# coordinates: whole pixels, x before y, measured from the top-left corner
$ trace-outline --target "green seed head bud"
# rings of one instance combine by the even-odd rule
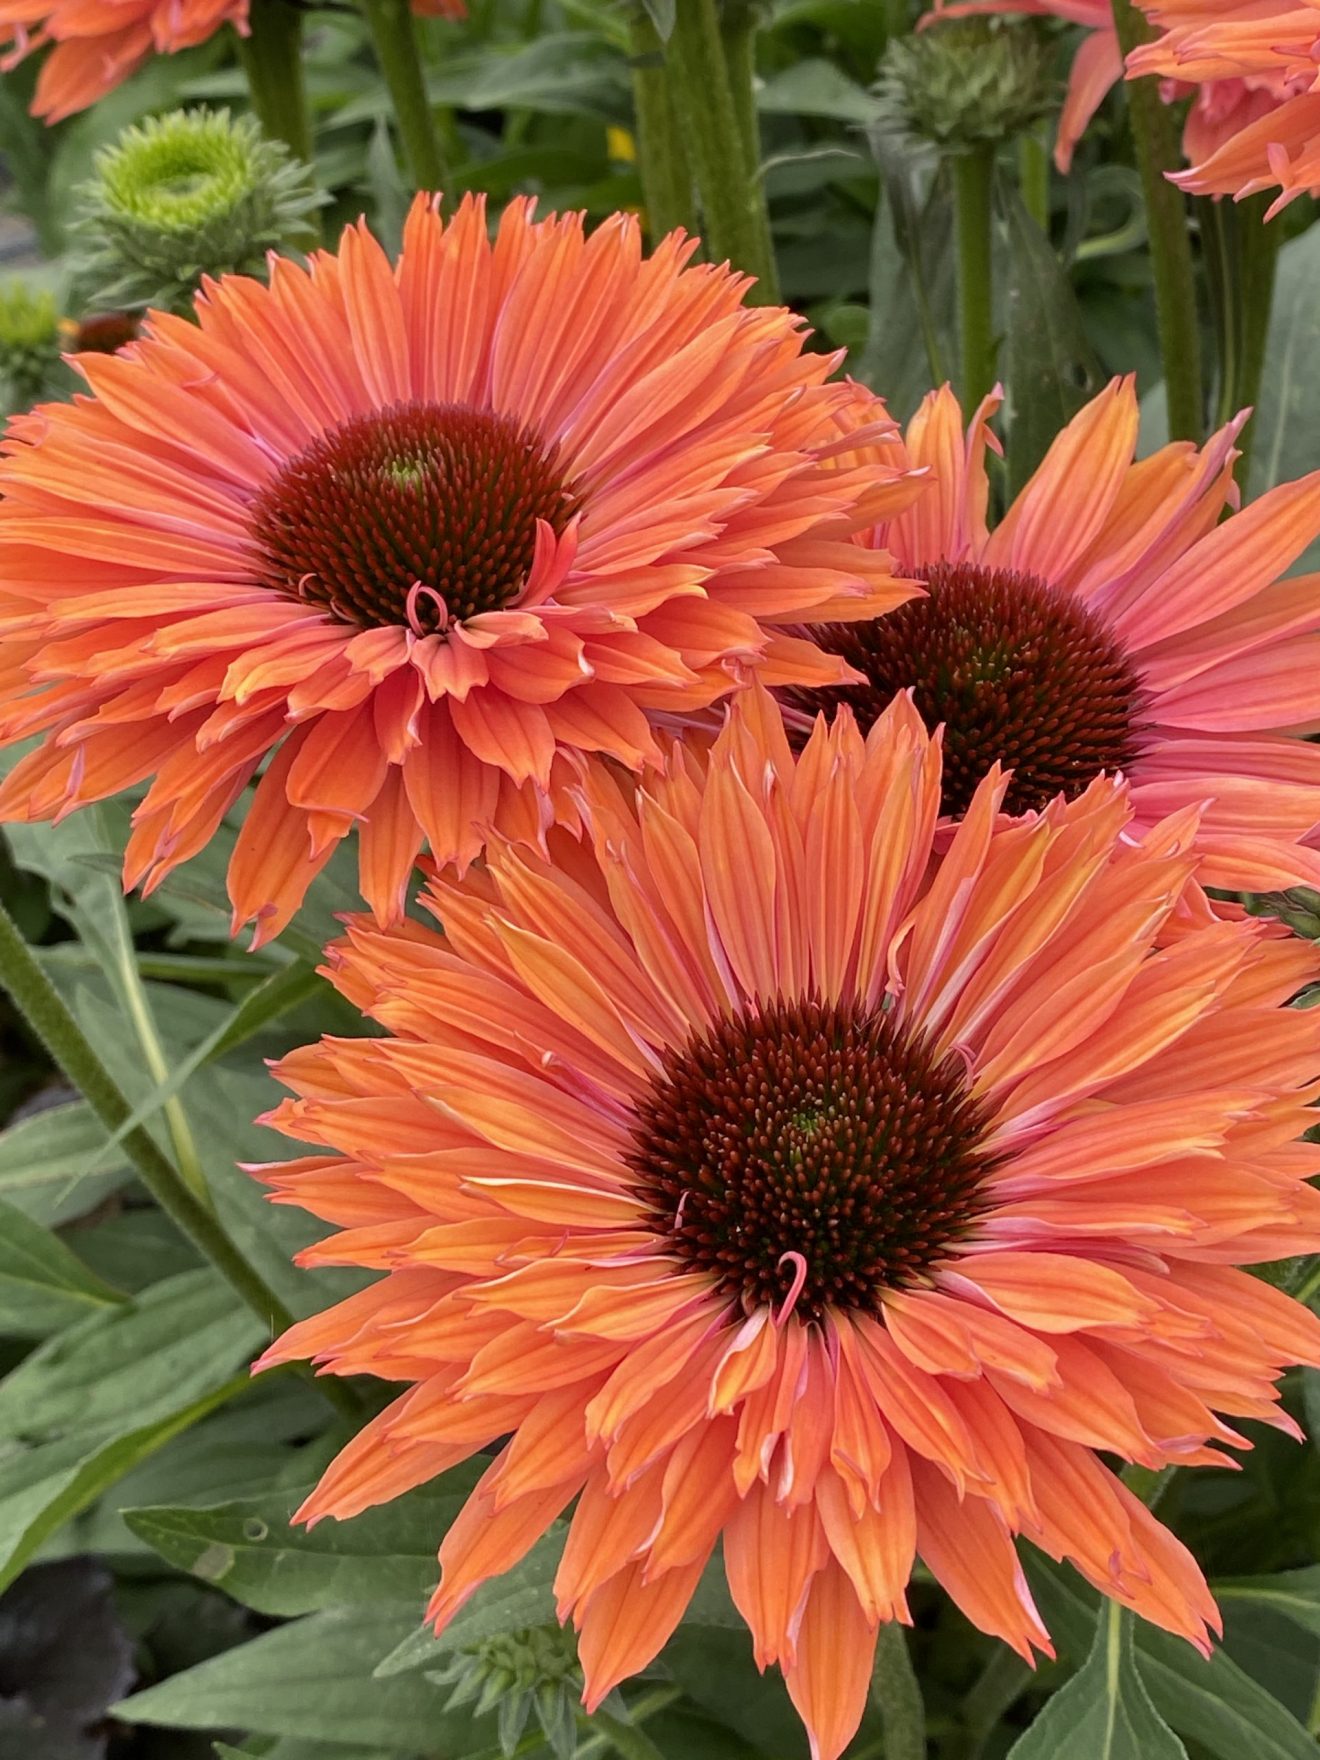
[[[501,1752],[512,1756],[534,1711],[547,1744],[559,1760],[573,1760],[577,1742],[576,1705],[583,1686],[573,1633],[551,1624],[498,1635],[456,1653],[443,1671],[431,1677],[453,1689],[446,1704],[453,1709],[470,1705],[477,1716],[495,1711]]]
[[[36,291],[16,280],[0,288],[0,389],[7,414],[26,409],[51,390],[58,373],[64,343],[56,303],[50,292]]]
[[[264,274],[267,251],[309,246],[315,234],[309,217],[319,202],[307,169],[283,144],[266,139],[253,117],[231,118],[227,110],[176,111],[127,129],[94,159],[94,177],[79,189],[80,281],[96,305],[134,310],[149,305],[186,310],[202,276],[226,273]]]
[[[934,23],[929,29],[892,40],[886,53],[876,90],[881,106],[880,128],[925,140],[945,152],[955,154],[1008,139],[1031,126],[1054,106],[1055,92],[1048,43],[1033,22],[973,18]]]

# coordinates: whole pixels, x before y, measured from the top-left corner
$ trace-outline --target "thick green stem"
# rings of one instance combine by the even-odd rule
[[[911,1661],[903,1628],[890,1621],[879,1627],[870,1696],[882,1715],[884,1726],[886,1760],[926,1760],[925,1716],[921,1693]]]
[[[101,1123],[113,1134],[130,1117],[131,1107],[0,903],[0,984],[69,1081],[80,1091]],[[146,1190],[253,1311],[276,1333],[292,1324],[291,1314],[230,1241],[213,1212],[198,1199],[153,1139],[140,1125],[124,1134],[122,1148]],[[335,1406],[358,1417],[358,1405],[349,1390],[337,1383],[317,1381],[318,1386]]]
[[[992,189],[994,165],[994,147],[986,146],[957,156],[951,162],[955,206],[958,301],[962,355],[961,394],[965,410],[970,412],[993,387],[995,368],[995,348],[993,327],[992,238]]]
[[[1025,132],[1018,138],[1017,149],[1018,175],[1019,189],[1024,206],[1042,232],[1048,236],[1050,215],[1049,182],[1050,162],[1048,152],[1042,140],[1033,132]]]
[[[266,135],[285,142],[297,157],[310,164],[313,157],[312,134],[303,71],[302,48],[302,11],[285,0],[254,0],[250,10],[250,35],[238,38],[240,55],[250,92],[253,109]]]
[[[644,9],[638,7],[631,20],[630,50],[639,171],[649,235],[653,242],[679,227],[694,235],[697,231],[692,180],[686,153],[676,119],[664,68],[663,50],[656,29]]]
[[[715,0],[677,0],[676,23],[666,48],[666,65],[671,99],[687,145],[702,210],[704,239],[708,256],[715,261],[726,259],[736,268],[757,278],[749,298],[756,304],[778,303],[777,279],[763,185],[757,164],[749,161],[739,118],[751,98],[742,94],[735,103]],[[751,57],[739,72],[746,79]]]
[[[755,98],[755,40],[757,24],[756,0],[722,0],[719,15],[719,24],[732,98],[746,165],[756,174],[760,164],[760,130]]]
[[[427,96],[415,27],[408,0],[363,0],[376,57],[389,92],[403,146],[417,189],[439,191],[447,174],[434,114]]]
[[[1181,164],[1174,113],[1162,102],[1156,77],[1144,77],[1127,83],[1128,110],[1146,209],[1159,338],[1164,372],[1170,438],[1200,441],[1204,433],[1204,408],[1196,293],[1185,197],[1166,177]],[[1148,37],[1149,28],[1130,0],[1111,0],[1119,44],[1125,56]]]

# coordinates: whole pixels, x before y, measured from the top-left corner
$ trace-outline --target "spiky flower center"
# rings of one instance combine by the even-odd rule
[[[420,633],[443,632],[451,623],[509,606],[519,598],[533,563],[540,519],[560,535],[577,507],[577,498],[558,467],[556,447],[544,445],[513,418],[487,409],[419,401],[397,404],[345,422],[321,436],[283,467],[251,506],[251,534],[258,553],[258,576],[272,588],[326,607],[342,621],[368,627],[407,624]]]
[[[637,1106],[630,1162],[651,1225],[689,1265],[713,1274],[746,1308],[791,1303],[802,1318],[817,1317],[826,1308],[877,1311],[883,1291],[915,1280],[967,1229],[979,1210],[991,1157],[983,1146],[988,1122],[957,1059],[940,1057],[882,1008],[804,999],[776,1001],[723,1020],[665,1055],[663,1071]]]
[[[1005,810],[1018,813],[1040,808],[1060,794],[1071,799],[1100,773],[1127,770],[1141,754],[1143,693],[1135,670],[1105,624],[1076,597],[1029,574],[971,564],[940,562],[912,571],[926,582],[929,593],[872,622],[828,625],[815,632],[823,646],[847,659],[868,682],[831,693],[798,693],[793,701],[812,712],[846,702],[866,729],[901,689],[912,688],[916,707],[929,728],[944,724],[943,811],[955,817],[965,812],[982,777],[996,761],[1014,770]]]

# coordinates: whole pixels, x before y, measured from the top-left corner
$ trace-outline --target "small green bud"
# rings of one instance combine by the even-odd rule
[[[1320,894],[1306,887],[1300,886],[1283,891],[1247,896],[1244,901],[1248,913],[1258,916],[1272,916],[1288,925],[1297,936],[1310,940],[1320,940]]]
[[[80,187],[76,233],[81,242],[78,277],[93,304],[130,310],[153,305],[186,312],[202,276],[235,272],[263,276],[268,251],[309,247],[316,231],[309,217],[321,200],[311,184],[309,170],[281,143],[265,138],[253,117],[231,118],[227,110],[174,111],[129,128],[95,156],[93,177]]]
[[[910,135],[954,154],[1008,139],[1031,126],[1054,107],[1055,91],[1049,46],[1033,22],[968,18],[933,23],[929,29],[891,40],[882,63],[876,93],[881,105],[880,129]]]
[[[26,409],[50,392],[57,377],[64,341],[58,309],[52,293],[35,290],[17,279],[0,288],[0,389],[6,414]]]
[[[576,1706],[583,1686],[573,1633],[554,1624],[497,1635],[456,1653],[444,1669],[431,1675],[438,1684],[451,1686],[448,1708],[473,1707],[474,1716],[496,1711],[498,1737],[503,1754],[512,1755],[534,1711],[545,1740],[558,1760],[574,1760],[578,1729]]]

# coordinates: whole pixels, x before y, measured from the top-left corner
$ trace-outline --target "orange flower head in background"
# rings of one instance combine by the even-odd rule
[[[1126,775],[1139,828],[1188,806],[1200,808],[1200,880],[1213,887],[1263,891],[1299,883],[1320,887],[1320,749],[1304,737],[1320,730],[1320,575],[1279,578],[1320,534],[1320,472],[1276,487],[1222,521],[1236,494],[1232,476],[1240,417],[1201,448],[1180,441],[1134,463],[1139,413],[1132,379],[1113,382],[1069,423],[995,529],[988,529],[985,454],[996,396],[977,412],[965,437],[959,404],[948,388],[927,397],[901,441],[875,447],[883,472],[928,465],[937,487],[871,536],[928,590],[887,617],[815,634],[868,678],[841,693],[786,692],[790,716],[802,730],[818,708],[848,701],[866,729],[897,692],[909,689],[928,727],[944,726],[944,811],[952,819],[965,812],[985,771],[997,761],[1014,772],[1004,803],[1010,813],[1041,809],[1058,793],[1075,797],[1100,771]]]
[[[875,614],[917,591],[850,537],[919,491],[921,477],[837,463],[858,409],[828,357],[804,352],[801,322],[786,310],[744,306],[748,280],[721,266],[685,267],[695,244],[675,233],[644,258],[636,218],[619,214],[585,237],[580,215],[534,220],[527,199],[507,207],[491,241],[481,200],[466,198],[449,225],[419,197],[396,266],[361,225],[305,268],[276,259],[269,285],[236,275],[205,286],[193,321],[154,313],[140,341],[78,362],[94,396],[44,407],[12,424],[0,468],[0,742],[46,733],[0,787],[0,819],[44,819],[155,778],[135,813],[124,883],[152,885],[203,845],[267,758],[228,872],[236,924],[257,917],[259,938],[277,933],[339,841],[358,829],[362,892],[382,921],[398,914],[423,839],[438,863],[471,861],[494,819],[538,837],[549,817],[552,771],[599,750],[633,768],[659,759],[649,715],[709,706],[760,667],[768,680],[825,683],[850,676],[844,664],[781,626]],[[859,414],[876,435],[893,426],[873,399]]]
[[[0,42],[12,45],[0,61],[0,70],[8,71],[32,52],[51,46],[38,77],[30,112],[51,125],[89,107],[136,72],[154,54],[172,54],[207,41],[228,22],[242,35],[248,35],[249,0],[0,0]],[[464,0],[413,0],[415,14],[464,18]]]
[[[1156,74],[1201,91],[1225,82],[1243,86],[1256,94],[1256,113],[1241,116],[1243,127],[1206,139],[1190,170],[1171,179],[1192,194],[1243,197],[1275,187],[1279,192],[1266,217],[1303,195],[1320,193],[1320,0],[1267,7],[1235,0],[1144,0],[1143,9],[1160,34],[1128,56],[1128,77]]]
[[[1251,193],[1239,183],[1224,183],[1222,169],[1204,182],[1205,162],[1240,136],[1234,152],[1238,159],[1257,134],[1268,140],[1287,139],[1295,132],[1292,109],[1283,109],[1300,87],[1276,66],[1225,67],[1218,76],[1196,83],[1155,44],[1133,56],[1132,71],[1163,71],[1161,95],[1170,104],[1191,96],[1183,127],[1182,150],[1192,169],[1173,179],[1196,193]],[[1086,30],[1073,59],[1056,133],[1054,163],[1062,175],[1069,172],[1077,145],[1111,88],[1124,77],[1124,64],[1109,0],[937,0],[934,9],[922,19],[923,27],[940,19],[990,14],[1042,16],[1084,26]],[[1138,57],[1156,56],[1144,69]],[[1255,188],[1278,180],[1268,175]],[[1209,16],[1208,0],[1196,0]],[[1292,193],[1304,193],[1301,184]]]
[[[1188,810],[1137,836],[1125,787],[1107,778],[1016,822],[999,813],[1009,778],[992,770],[939,856],[940,746],[901,694],[863,739],[849,711],[817,726],[796,759],[768,693],[741,693],[706,759],[682,747],[627,793],[599,766],[585,779],[582,843],[556,830],[557,864],[500,839],[469,878],[440,877],[427,897],[446,937],[411,922],[385,932],[358,918],[329,956],[332,981],[392,1037],[326,1040],[286,1057],[278,1073],[295,1092],[267,1122],[330,1151],[259,1170],[278,1195],[339,1227],[302,1259],[383,1271],[374,1285],[291,1329],[263,1358],[412,1383],[334,1461],[300,1516],[348,1518],[506,1438],[444,1542],[431,1616],[442,1627],[482,1581],[512,1566],[576,1499],[555,1583],[559,1615],[578,1624],[588,1707],[658,1654],[717,1547],[760,1665],[779,1663],[820,1760],[838,1757],[862,1715],[879,1621],[908,1621],[907,1587],[917,1554],[972,1621],[1027,1656],[1050,1647],[1014,1546],[1020,1533],[1144,1616],[1204,1647],[1216,1612],[1193,1559],[1096,1455],[1099,1449],[1148,1466],[1221,1464],[1240,1417],[1291,1428],[1273,1384],[1283,1363],[1320,1360],[1320,1320],[1239,1266],[1320,1245],[1320,1149],[1299,1141],[1320,1085],[1320,1013],[1282,1007],[1317,971],[1314,949],[1257,920],[1215,921],[1195,884]]]

